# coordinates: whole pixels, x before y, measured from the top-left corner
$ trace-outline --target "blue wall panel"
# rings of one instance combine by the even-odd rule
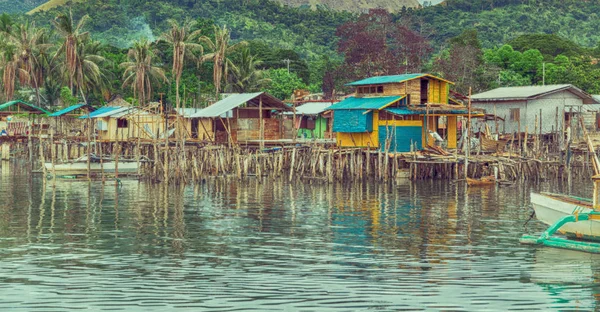
[[[369,112],[365,115],[366,110],[334,110],[333,132],[352,133],[356,133],[373,132],[373,113]]]
[[[422,126],[411,126],[393,127],[379,126],[379,140],[380,146],[382,151],[385,151],[386,139],[391,136],[391,139],[389,151],[392,152],[410,152],[411,141],[414,145],[416,142],[416,147],[420,149],[422,146]],[[390,129],[392,133],[388,136],[388,129]]]

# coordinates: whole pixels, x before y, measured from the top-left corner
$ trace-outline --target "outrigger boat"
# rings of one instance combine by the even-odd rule
[[[564,195],[545,193],[531,193],[531,200],[537,219],[551,226],[545,232],[538,236],[523,235],[519,242],[526,244],[532,244],[583,251],[593,253],[600,253],[600,243],[590,241],[600,241],[600,202],[599,198],[600,182],[600,163],[598,159],[590,137],[586,133],[588,148],[593,156],[592,161],[595,174],[592,178],[594,185],[594,194],[591,200],[582,198]],[[563,238],[552,236],[558,232],[564,234],[567,238]]]

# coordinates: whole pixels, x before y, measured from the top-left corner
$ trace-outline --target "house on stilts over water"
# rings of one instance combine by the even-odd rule
[[[45,116],[50,113],[42,108],[21,100],[13,100],[0,105],[0,133],[10,136],[26,136],[31,128],[32,134],[46,134],[49,127],[44,118],[39,118]]]
[[[292,127],[292,122],[281,118],[281,112],[293,111],[293,109],[278,99],[264,92],[252,93],[229,94],[221,100],[195,113],[184,116],[190,120],[188,127],[193,134],[203,131],[209,135],[209,139],[215,143],[244,144],[253,144],[279,140],[291,137]]]
[[[403,74],[405,75],[381,76],[373,77],[347,84],[347,86],[356,87],[355,95],[333,105],[327,109],[334,111],[333,131],[337,133],[337,145],[341,147],[360,147],[375,148],[390,152],[405,152],[439,144],[451,149],[457,148],[457,132],[458,118],[469,114],[467,107],[450,100],[449,93],[449,88],[452,83],[444,79],[428,74]],[[472,112],[473,116],[482,114],[480,112]]]

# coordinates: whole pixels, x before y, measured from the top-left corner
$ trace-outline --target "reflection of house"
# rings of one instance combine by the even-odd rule
[[[86,104],[77,104],[65,108],[53,113],[48,115],[49,117],[53,117],[55,121],[55,126],[58,133],[63,134],[69,134],[71,131],[76,133],[82,131],[82,121],[79,117],[86,115],[94,111],[94,108]]]
[[[411,145],[419,149],[428,144],[434,144],[434,140],[429,131],[436,132],[445,139],[448,148],[457,148],[457,117],[468,113],[464,105],[450,104],[448,95],[450,82],[428,74],[406,74],[402,75],[373,77],[348,84],[357,88],[355,95],[333,105],[329,109],[334,111],[333,131],[338,132],[337,137],[338,146],[345,147],[368,147],[397,152],[411,151]]]
[[[211,119],[215,142],[220,143],[230,142],[237,143],[260,140],[277,140],[285,138],[286,128],[291,128],[291,123],[286,126],[283,119],[278,118],[278,112],[291,111],[293,110],[278,99],[266,93],[261,92],[255,93],[232,94],[225,98],[191,115],[185,117],[202,120]],[[192,134],[195,129],[199,129],[204,123],[198,122],[197,127],[192,123],[190,126]]]
[[[45,132],[49,126],[39,121],[36,123],[35,117],[48,114],[49,112],[42,108],[20,100],[15,100],[0,105],[0,131],[6,130],[9,135],[26,135],[28,130],[29,124],[33,118],[32,126],[34,135],[40,132],[40,131]]]
[[[504,132],[510,133],[527,131],[531,133],[537,132],[541,123],[541,133],[551,133],[557,129],[562,129],[563,125],[569,123],[573,126],[578,125],[577,115],[585,111],[584,104],[598,104],[599,102],[586,93],[570,84],[557,85],[514,87],[507,87],[499,88],[471,96],[473,107],[483,108],[489,113],[494,113],[498,116],[504,118]],[[538,123],[536,126],[536,118]]]
[[[296,112],[296,122],[295,129],[298,129],[298,136],[304,138],[316,138],[320,139],[332,137],[331,127],[332,115],[327,109],[334,103],[331,102],[309,102],[301,104],[295,108]],[[294,114],[287,112],[288,116]]]

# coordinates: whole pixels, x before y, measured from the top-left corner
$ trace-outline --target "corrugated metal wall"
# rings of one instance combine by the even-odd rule
[[[371,112],[366,113],[366,110],[336,110],[334,114],[335,116],[333,123],[333,131],[343,133],[352,133],[373,132],[373,113]]]

